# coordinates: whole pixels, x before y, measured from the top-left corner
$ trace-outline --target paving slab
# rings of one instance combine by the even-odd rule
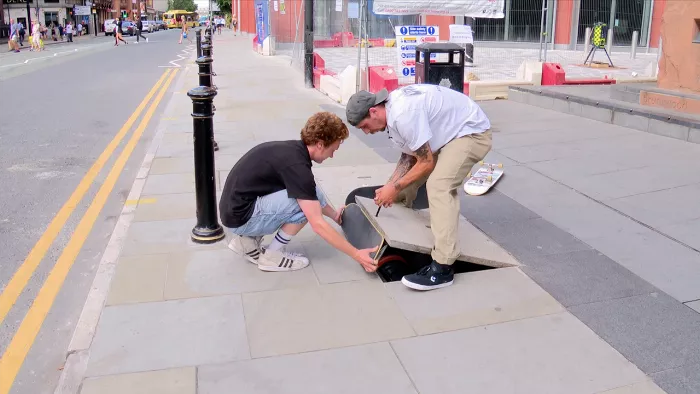
[[[193,171],[189,173],[163,174],[161,175],[149,175],[142,192],[145,195],[158,195],[184,193],[195,193],[195,175]],[[216,190],[220,190],[220,180],[219,173],[215,171],[215,182]]]
[[[685,305],[698,312],[699,314],[700,312],[700,300],[696,300],[698,301],[694,301],[685,303]]]
[[[599,301],[650,293],[656,290],[653,286],[611,259],[603,254],[595,250],[588,250],[567,253],[533,257],[529,259],[527,265],[522,267],[523,271],[566,307]]]
[[[394,302],[385,290],[382,283],[374,281],[355,281],[349,282],[283,290],[242,294],[252,358],[256,358],[288,354],[378,342],[393,339],[414,336],[414,332]]]
[[[295,394],[299,393],[316,394],[336,393],[341,394],[371,393],[382,394],[418,394],[392,349],[388,343],[373,344],[305,353],[301,354],[257,359],[221,365],[199,367],[198,372],[198,394],[226,394],[233,393],[260,394]]]
[[[459,193],[460,201],[460,213],[469,221],[477,225],[482,222],[498,222],[521,221],[540,217],[536,213],[517,203],[502,193],[495,189],[491,189],[488,193],[481,196],[471,196],[464,193]]]
[[[648,379],[647,381],[636,383],[629,385],[616,388],[611,390],[607,390],[598,394],[663,394],[667,393],[663,390],[652,381]]]
[[[653,378],[660,387],[670,394],[695,394],[700,392],[700,363],[691,364],[659,372],[652,375]]]
[[[196,371],[195,367],[187,367],[183,368],[178,368],[127,374],[113,375],[87,379],[82,384],[81,394],[122,394],[126,393],[133,394],[196,394],[197,390]]]
[[[383,235],[387,243],[392,247],[427,254],[431,253],[434,243],[434,238],[430,228],[430,219],[429,210],[414,210],[398,204],[382,209],[380,215],[376,217],[375,205],[373,200],[361,197],[356,197],[357,202]],[[505,267],[516,266],[520,263],[505,250],[476,227],[460,216],[459,221],[459,237],[460,254],[458,260],[494,267]]]
[[[654,231],[645,228],[636,232],[622,232],[613,238],[605,236],[597,238],[586,239],[586,243],[614,260],[661,290],[682,302],[700,299],[700,254]]]
[[[424,394],[477,393],[594,393],[646,380],[646,376],[569,313],[563,312],[555,314],[450,332],[392,341],[396,353],[420,393]]]
[[[314,286],[318,283],[312,270],[306,269],[290,272],[271,273],[259,270],[257,265],[250,263],[227,248],[226,249],[199,251],[186,253],[171,254],[167,269],[167,282],[164,289],[164,299],[171,299],[205,297],[215,295],[236,294],[248,292],[274,290],[306,286]]]
[[[537,218],[514,222],[485,222],[479,223],[479,228],[496,243],[500,245],[525,265],[529,265],[529,258],[534,257],[587,250],[592,249],[588,245],[541,218]]]
[[[651,374],[689,364],[700,362],[700,315],[662,292],[609,300],[570,307],[569,311],[598,334],[602,338],[647,374]]]
[[[134,212],[134,221],[138,222],[147,221],[189,219],[196,216],[196,193],[179,193],[177,194],[149,195],[142,195]]]
[[[313,171],[317,184],[322,187],[324,191],[331,192],[335,195],[342,195],[344,201],[348,194],[358,188],[366,186],[381,185],[386,183],[395,169],[397,165],[384,162],[385,163],[373,165],[359,165],[333,166],[322,167],[314,166]]]
[[[180,173],[194,173],[194,161],[193,157],[155,157],[149,170],[149,175],[171,174]]]
[[[424,335],[498,323],[561,312],[565,309],[552,297],[529,278],[518,267],[456,274],[454,284],[443,291],[426,293],[413,291],[399,282],[392,282],[385,285],[404,315],[419,335]]]
[[[700,218],[694,219],[666,226],[659,227],[658,230],[663,233],[697,250],[700,250],[700,237],[697,235],[700,234]]]
[[[636,133],[636,131],[620,127],[601,129],[586,129],[582,130],[578,128],[563,127],[552,130],[535,130],[525,133],[507,133],[501,132],[493,134],[493,144],[499,149],[503,149],[515,147],[520,147],[562,142],[571,142],[594,139],[606,138]]]
[[[551,195],[566,192],[572,189],[558,182],[554,181],[531,169],[524,166],[515,166],[507,169],[502,179],[498,181],[492,190],[497,190],[523,205],[527,206],[527,202],[534,201],[549,200]]]
[[[700,194],[700,184],[693,184],[685,186],[647,193],[606,201],[606,204],[611,206],[649,225],[657,228],[687,221],[693,219],[700,218],[700,204],[698,204],[698,197]]]
[[[200,244],[192,242],[191,238],[191,230],[197,224],[195,218],[190,219],[168,220],[144,222],[133,222],[124,241],[121,255],[125,256],[170,253],[181,251],[203,250],[208,250],[226,248],[228,243],[224,240],[211,244]]]
[[[319,239],[302,244],[306,255],[309,258],[311,266],[319,282],[323,284],[345,282],[359,280],[371,280],[380,281],[379,277],[374,273],[367,273],[360,264],[350,257],[334,248],[324,240],[317,237]]]
[[[114,305],[158,301],[162,301],[165,286],[168,263],[173,256],[166,254],[154,254],[152,255],[126,256],[119,259],[117,263],[114,276],[112,280],[106,301],[106,305]]]
[[[91,348],[90,362],[86,373],[87,377],[115,374],[147,371],[170,368],[229,362],[250,358],[240,295],[224,296],[107,307],[102,313]]]

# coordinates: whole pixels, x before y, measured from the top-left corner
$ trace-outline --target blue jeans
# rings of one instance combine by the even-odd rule
[[[280,191],[258,198],[255,204],[254,211],[250,219],[243,225],[237,228],[228,228],[233,234],[252,237],[261,236],[275,233],[281,226],[288,223],[293,224],[299,224],[306,223],[307,220],[296,199],[289,198],[286,190],[280,190]],[[323,209],[327,204],[325,197],[321,190],[317,187],[316,189],[317,197]]]

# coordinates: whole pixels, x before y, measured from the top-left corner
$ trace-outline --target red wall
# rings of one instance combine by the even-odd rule
[[[294,43],[296,34],[297,42],[303,42],[304,37],[303,32],[304,27],[303,20],[303,0],[285,0],[285,14],[281,14],[279,7],[275,12],[273,7],[270,11],[270,21],[275,37],[277,43]],[[299,31],[297,34],[297,22],[295,19],[295,15],[300,18],[299,25]]]
[[[659,39],[661,34],[661,29],[662,19],[666,3],[667,0],[655,0],[653,9],[651,30],[650,37],[650,44],[649,42],[651,48],[658,48]]]
[[[555,44],[570,44],[572,20],[573,1],[563,1],[559,0],[556,6],[557,6],[555,32]]]
[[[455,22],[455,17],[451,16],[439,16],[427,15],[425,19],[425,26],[439,26],[439,36],[440,40],[449,40],[449,25],[454,24]]]

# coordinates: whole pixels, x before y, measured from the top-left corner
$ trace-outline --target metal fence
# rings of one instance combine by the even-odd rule
[[[601,21],[607,24],[612,20],[616,48],[611,55],[618,68],[614,70],[604,70],[581,66],[589,50],[580,45],[574,50],[555,49],[553,39],[556,22],[556,9],[558,2],[554,0],[505,0],[504,19],[475,18],[472,23],[475,65],[466,69],[465,74],[470,80],[498,80],[515,78],[518,67],[525,61],[547,61],[560,63],[567,68],[567,75],[582,77],[613,76],[649,73],[656,54],[638,53],[635,59],[630,59],[628,50],[620,50],[620,46],[630,45],[633,31],[638,31],[639,44],[646,44],[651,16],[652,0],[581,0],[578,25],[579,33],[577,39],[581,45],[585,42],[585,29]],[[377,15],[372,11],[374,0],[314,0],[314,51],[324,59],[326,69],[339,74],[350,67],[360,75],[364,86],[366,66],[391,66],[399,74],[399,84],[414,83],[414,76],[401,74],[402,50],[397,44],[396,28],[403,26],[428,26],[433,24],[429,17],[418,15],[397,16]],[[270,0],[270,33],[274,38],[275,54],[288,56],[292,66],[303,69],[304,5],[303,0]],[[468,23],[465,17],[455,17],[455,25]],[[443,32],[439,41],[445,41],[450,32]]]

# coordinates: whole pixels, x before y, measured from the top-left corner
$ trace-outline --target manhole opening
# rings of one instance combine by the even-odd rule
[[[402,277],[416,272],[423,267],[428,265],[432,262],[432,258],[429,254],[425,254],[396,248],[388,247],[382,257],[381,261],[383,262],[377,270],[377,274],[383,282],[389,282],[400,281]],[[456,261],[453,266],[456,273],[463,273],[487,270],[497,268],[463,261]]]

